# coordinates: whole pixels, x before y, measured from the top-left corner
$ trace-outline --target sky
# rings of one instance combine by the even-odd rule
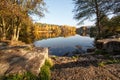
[[[73,0],[44,0],[46,4],[47,12],[45,12],[45,17],[42,18],[34,17],[34,21],[38,22],[51,24],[64,25],[68,25],[73,26],[80,27],[84,25],[87,26],[95,24],[93,23],[95,22],[91,22],[88,20],[84,22],[86,23],[79,25],[77,25],[78,21],[77,22],[74,18],[73,20],[74,14],[73,12],[72,12],[74,8]]]

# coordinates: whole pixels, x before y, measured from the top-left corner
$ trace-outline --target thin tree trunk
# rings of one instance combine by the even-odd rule
[[[3,32],[2,30],[3,37],[2,35],[2,40],[5,40],[6,38],[6,27],[5,22],[3,17],[2,22],[3,30],[2,28]]]
[[[18,41],[19,37],[19,35],[21,28],[19,26],[21,26],[21,22],[20,25],[18,26],[15,26],[13,32],[12,42],[13,41]]]
[[[97,0],[95,0],[96,10],[97,23],[96,25],[97,27],[97,32],[98,30],[97,35],[99,37],[100,37],[101,31],[100,22],[100,18],[99,11],[100,13],[99,8],[99,6],[97,2]]]
[[[16,40],[17,42],[19,38],[20,28],[18,28],[16,36]]]
[[[16,25],[13,30],[13,32],[12,41],[16,41],[16,30],[17,32]]]

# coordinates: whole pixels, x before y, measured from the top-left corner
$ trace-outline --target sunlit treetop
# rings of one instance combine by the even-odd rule
[[[45,6],[44,8],[45,4],[44,0],[10,0],[13,4],[17,4],[22,7],[22,9],[29,13],[30,14],[36,14],[40,16],[44,16],[43,12],[45,11]]]

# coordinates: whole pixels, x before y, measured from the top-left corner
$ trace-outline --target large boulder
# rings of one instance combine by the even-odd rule
[[[114,54],[118,53],[116,54],[120,53],[120,39],[105,39],[101,40],[98,40],[96,44],[96,48],[105,50],[109,53],[116,53]]]
[[[35,75],[38,75],[40,71],[40,69],[43,65],[45,61],[45,60],[48,56],[48,48],[35,48],[29,49],[27,46],[26,48],[20,47],[9,47],[11,48],[7,48],[0,51],[0,70],[1,68],[0,72],[0,76],[4,75],[15,74],[24,74],[26,72],[30,72]]]
[[[111,41],[109,42],[103,45],[105,46],[103,47],[107,52],[112,53],[119,53],[120,51],[120,42],[116,41]]]

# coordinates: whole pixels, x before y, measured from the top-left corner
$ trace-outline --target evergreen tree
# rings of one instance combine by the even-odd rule
[[[103,14],[107,15],[112,14],[118,14],[119,16],[120,8],[120,0],[73,0],[75,4],[75,6],[74,10],[75,14],[74,18],[80,21],[79,23],[87,19],[93,18],[94,15],[96,19],[97,32],[98,30],[97,34],[98,32],[98,35],[99,37],[102,31],[100,22],[102,18],[101,15]]]

